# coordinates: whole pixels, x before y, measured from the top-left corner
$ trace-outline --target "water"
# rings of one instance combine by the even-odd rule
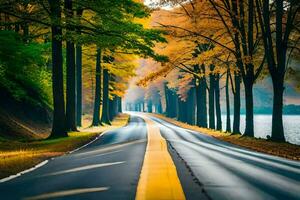
[[[285,137],[288,142],[295,144],[300,145],[300,115],[284,115],[283,118],[284,127],[285,133]],[[254,115],[254,127],[255,137],[260,138],[265,138],[268,136],[266,135],[271,135],[272,116],[270,115]],[[244,132],[245,128],[245,115],[241,115],[241,132]],[[226,115],[222,115],[222,127],[224,131],[226,128]],[[233,123],[233,116],[231,116],[231,123]]]

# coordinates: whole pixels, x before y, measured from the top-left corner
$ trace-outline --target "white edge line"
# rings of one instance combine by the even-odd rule
[[[13,179],[18,177],[22,175],[32,171],[43,166],[48,163],[49,160],[46,160],[38,164],[33,167],[20,172],[14,175],[9,175],[11,176],[1,179],[0,178],[0,183],[6,182]]]
[[[9,181],[22,175],[35,170],[38,168],[39,168],[45,165],[49,162],[49,159],[47,159],[48,160],[45,160],[39,163],[33,167],[20,172],[14,175],[11,175],[7,177],[0,179],[0,183],[3,183]],[[65,154],[70,154],[75,152],[89,145],[94,142],[98,139],[105,133],[111,131],[109,130],[103,132],[94,139],[88,143],[74,150],[68,152]],[[50,160],[52,160],[56,157],[52,157],[51,159],[50,157]]]
[[[70,154],[80,150],[85,147],[91,144],[97,140],[101,137],[106,133],[110,131],[115,130],[113,129],[111,130],[107,130],[102,132],[91,141],[86,144],[84,144],[84,145],[73,150],[66,153],[66,154]],[[116,129],[118,129],[117,127]]]

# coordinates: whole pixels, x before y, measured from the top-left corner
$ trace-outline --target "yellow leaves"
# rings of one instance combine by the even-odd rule
[[[148,83],[153,81],[162,76],[165,76],[174,68],[169,65],[167,65],[165,66],[164,67],[157,71],[155,71],[149,74],[145,77],[144,78],[137,81],[136,83],[139,87],[140,86],[146,87]]]

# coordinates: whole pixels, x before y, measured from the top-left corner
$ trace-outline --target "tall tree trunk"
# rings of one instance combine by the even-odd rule
[[[240,75],[236,72],[234,72],[235,91],[234,96],[234,111],[233,128],[233,134],[240,134],[240,81],[241,83]]]
[[[66,66],[67,78],[66,83],[67,87],[66,92],[66,116],[67,130],[70,131],[77,131],[76,124],[76,89],[75,70],[76,72],[75,65],[75,47],[73,42],[71,41],[67,41],[66,48]],[[72,18],[73,14],[72,7],[72,0],[65,0],[65,5],[67,20],[67,24],[71,17]]]
[[[191,125],[194,125],[195,123],[195,87],[193,87],[189,90],[188,94],[187,101],[186,113],[187,111],[187,123]]]
[[[92,125],[95,126],[101,125],[100,120],[100,114],[101,96],[101,74],[102,70],[101,65],[101,49],[99,48],[97,49],[96,60],[96,78],[95,96],[94,101],[93,118]]]
[[[162,106],[161,101],[161,97],[159,96],[157,108],[157,113],[161,114],[162,112]]]
[[[164,89],[165,97],[166,105],[165,112],[167,117],[170,117],[170,101],[169,92],[167,87],[167,83],[164,83]]]
[[[77,126],[82,126],[82,48],[81,44],[77,44],[76,47],[76,84],[77,96],[76,103],[77,107],[76,112],[76,122]],[[80,18],[82,16],[83,10],[81,9],[77,9],[77,17],[79,17]],[[80,30],[78,28],[78,34],[80,34]]]
[[[118,113],[122,113],[123,112],[122,109],[122,98],[120,97],[118,97]]]
[[[254,137],[254,128],[253,111],[253,84],[249,81],[244,81],[245,92],[245,96],[246,112],[246,126],[244,134],[245,136]]]
[[[117,96],[113,96],[115,97],[111,100],[109,100],[109,109],[110,107],[109,111],[109,115],[111,122],[115,117],[116,115],[117,117],[118,111],[118,103]]]
[[[201,78],[196,77],[195,80],[195,85],[196,101],[197,111],[196,122],[197,126],[207,128],[207,93],[206,88],[207,90],[207,85],[205,76],[201,76],[203,77]],[[203,65],[201,65],[201,70],[198,65],[196,65],[194,66],[195,72],[200,73],[200,72],[204,75],[205,73],[205,66]]]
[[[102,113],[101,122],[104,123],[111,125],[111,123],[109,119],[109,85],[110,75],[108,69],[104,69],[103,72],[103,100]]]
[[[54,107],[53,115],[53,121],[52,126],[51,137],[62,137],[67,136],[66,127],[65,109],[64,98],[63,68],[62,47],[62,42],[60,39],[62,34],[62,30],[59,23],[61,22],[61,12],[60,1],[56,0],[49,0],[50,9],[51,15],[51,20],[52,26],[51,24],[52,38],[52,79],[53,101],[53,109]]]
[[[152,101],[150,98],[147,103],[147,112],[152,113],[153,112],[152,107]]]
[[[177,120],[183,122],[185,122],[185,102],[180,99],[178,99],[178,109]]]
[[[225,88],[226,92],[226,132],[231,132],[231,125],[230,110],[230,103],[229,88],[229,79],[230,71],[228,68],[226,76],[226,84]]]
[[[77,81],[76,79],[77,98],[76,102],[77,106],[76,113],[76,118],[77,126],[81,126],[82,124],[82,48],[80,44],[76,45],[76,75]]]
[[[273,80],[273,104],[272,123],[272,134],[271,138],[276,141],[285,141],[284,131],[283,124],[283,116],[282,118],[283,112],[283,93],[284,91],[283,78],[273,78],[276,80]]]
[[[211,129],[215,129],[215,95],[215,76],[213,71],[214,69],[214,65],[210,65],[209,85],[210,85],[209,90],[209,128]]]
[[[220,74],[216,74],[215,77],[216,77],[215,86],[215,95],[216,117],[217,122],[216,129],[220,131],[222,130],[222,123],[221,114],[220,97],[220,88],[219,84],[220,78]]]

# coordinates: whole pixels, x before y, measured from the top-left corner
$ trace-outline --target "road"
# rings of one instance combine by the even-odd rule
[[[170,190],[172,197],[163,199],[247,199],[251,200],[268,199],[300,199],[300,162],[293,161],[252,151],[221,141],[200,133],[184,129],[157,118],[138,113],[131,113],[131,119],[128,125],[122,128],[107,132],[91,144],[76,152],[52,159],[45,165],[33,171],[11,180],[0,184],[0,199],[7,200],[24,199],[148,199],[151,192],[157,197],[164,194],[164,190]],[[152,141],[153,145],[161,145],[165,142],[167,147],[159,150],[169,155],[171,159],[163,163],[166,157],[160,159],[157,155],[151,157],[155,151],[148,141]],[[168,175],[166,179],[162,176],[156,177],[156,171],[160,169],[175,170],[174,172],[167,171]],[[183,191],[183,197],[177,198],[172,191],[172,187],[176,187]],[[146,188],[150,190],[140,198],[141,190]],[[140,179],[147,180],[157,182],[156,186]],[[147,133],[155,130],[157,135]],[[171,167],[159,167],[163,165]],[[174,186],[176,181],[179,182]]]

